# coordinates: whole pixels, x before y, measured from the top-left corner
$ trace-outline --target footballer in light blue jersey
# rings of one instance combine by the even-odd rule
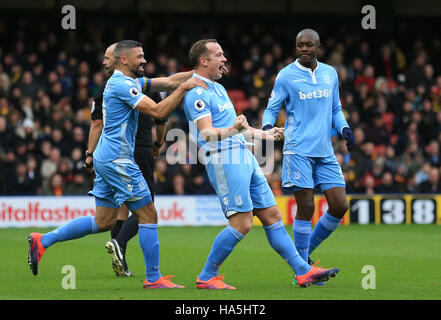
[[[196,281],[197,289],[235,289],[234,287],[223,282],[218,275],[218,269],[239,242],[251,228],[254,214],[263,224],[269,243],[292,268],[300,286],[306,286],[321,279],[327,279],[337,273],[339,269],[323,269],[309,266],[299,255],[281,220],[281,213],[276,204],[274,196],[263,173],[254,156],[248,148],[244,137],[239,131],[244,129],[265,138],[281,139],[282,128],[274,128],[269,132],[251,128],[243,115],[237,116],[234,107],[222,85],[214,81],[222,77],[222,68],[227,61],[220,46],[214,38],[196,42],[190,50],[190,61],[196,71],[194,77],[203,80],[209,89],[195,88],[187,92],[184,98],[184,109],[190,128],[190,134],[195,135],[198,142],[207,155],[206,168],[210,182],[218,195],[223,212],[228,219],[228,226],[217,235],[203,269]]]
[[[235,109],[225,89],[221,84],[194,73],[194,77],[198,78],[206,82],[208,86],[208,91],[201,88],[195,88],[186,92],[184,99],[184,109],[186,117],[189,122],[189,127],[190,131],[197,139],[198,144],[206,151],[215,151],[225,149],[240,147],[248,144],[243,135],[239,133],[230,137],[216,141],[206,141],[202,136],[196,125],[197,121],[205,117],[211,116],[213,127],[226,128],[233,126],[237,116]]]
[[[343,128],[348,126],[342,111],[339,95],[338,77],[334,68],[324,63],[317,62],[317,67],[313,70],[303,66],[297,60],[281,70],[277,77],[262,120],[262,126],[269,125],[274,125],[281,107],[285,103],[286,114],[284,152],[294,153],[309,157],[331,157],[334,153],[331,141],[332,128],[334,127],[341,133]]]
[[[105,88],[102,108],[103,116],[103,129],[97,146],[93,154],[96,177],[93,190],[89,194],[112,201],[118,209],[126,200],[147,198],[149,203],[151,199],[150,192],[140,170],[134,160],[134,150],[138,121],[139,112],[135,109],[139,103],[145,96],[142,92],[143,78],[133,78],[126,76],[119,70],[115,70],[113,74],[108,80]]]
[[[309,254],[337,227],[348,208],[345,189],[345,180],[340,166],[334,154],[331,137],[333,127],[347,140],[347,147],[349,151],[353,146],[354,140],[352,132],[347,123],[343,114],[339,96],[339,85],[337,73],[333,67],[321,62],[317,61],[317,54],[320,47],[319,34],[311,29],[304,29],[296,36],[296,51],[298,59],[280,71],[277,77],[262,120],[262,125],[264,129],[273,127],[281,107],[285,105],[287,117],[285,125],[285,139],[283,151],[282,187],[294,193],[297,203],[297,211],[293,226],[293,231],[296,248],[304,260],[308,262]],[[311,221],[314,210],[314,187],[319,187],[324,192],[328,202],[329,210],[320,219],[311,236]]]
[[[197,127],[197,121],[210,116],[213,128],[228,128],[234,125],[237,115],[233,105],[224,87],[219,83],[196,74],[193,76],[207,82],[208,90],[201,88],[195,88],[187,92],[184,98],[184,108],[186,117],[189,123],[190,133],[195,134],[199,144],[208,156],[206,168],[211,184],[218,194],[224,213],[227,217],[238,212],[247,212],[257,208],[266,208],[276,205],[275,199],[263,173],[251,151],[247,148],[248,144],[241,132],[223,139],[215,139],[207,142]]]
[[[94,189],[89,193],[95,196],[96,204],[96,211],[95,216],[80,217],[69,222],[57,229],[45,234],[31,233],[28,239],[29,248],[28,261],[30,268],[35,276],[38,272],[38,265],[43,254],[48,247],[58,242],[80,238],[92,233],[107,231],[112,228],[116,221],[118,210],[123,202],[139,218],[139,240],[145,262],[146,277],[144,283],[144,289],[175,288],[184,288],[170,281],[168,276],[162,276],[159,267],[159,244],[157,226],[157,213],[152,202],[149,190],[146,182],[134,160],[135,135],[137,130],[139,112],[160,118],[167,116],[181,101],[186,91],[197,86],[206,86],[203,82],[197,79],[190,79],[180,84],[172,94],[157,104],[141,92],[143,84],[137,77],[143,74],[144,66],[146,62],[141,44],[131,40],[122,40],[115,45],[114,56],[116,61],[114,73],[108,81],[104,92],[103,113],[104,128],[97,147],[94,153],[94,167],[97,176],[94,183]],[[122,269],[121,258],[112,260]],[[115,247],[110,247],[106,249],[115,251]],[[122,255],[119,251],[115,255]]]

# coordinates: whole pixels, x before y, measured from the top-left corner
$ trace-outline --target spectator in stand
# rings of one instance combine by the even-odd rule
[[[47,182],[48,184],[50,178],[57,172],[58,166],[61,156],[60,150],[56,148],[51,148],[49,155],[49,158],[44,159],[41,163],[41,176],[43,180],[43,185],[47,185]]]
[[[386,148],[385,159],[384,166],[384,170],[387,171],[388,171],[394,174],[397,172],[399,165],[400,167],[400,163],[397,159],[395,153],[395,149],[390,145],[389,144]]]
[[[367,89],[370,93],[374,91],[375,77],[375,71],[373,66],[371,65],[366,65],[363,70],[363,74],[357,77],[357,78],[354,83],[354,85],[357,89],[361,84],[365,84],[367,85]]]
[[[419,148],[418,142],[414,141],[410,141],[406,149],[401,158],[401,162],[407,166],[409,175],[410,174],[415,174],[422,166],[424,162],[424,160],[421,152]]]
[[[15,172],[11,172],[8,180],[7,189],[7,193],[11,195],[31,195],[36,193],[36,188],[31,179],[29,179],[27,172],[26,164],[22,162],[18,162],[15,169]]]
[[[411,172],[409,173],[407,168],[405,164],[400,164],[400,165],[397,170],[397,171],[394,175],[394,182],[400,190],[404,190],[406,186],[406,180],[408,176],[413,176],[415,175]]]
[[[86,179],[84,172],[80,169],[81,170],[74,170],[72,173],[72,177],[71,181],[67,183],[66,191],[66,195],[85,195],[88,193],[89,189],[89,184]]]
[[[416,183],[414,175],[409,175],[407,178],[406,184],[404,188],[404,192],[407,193],[415,194],[419,192],[417,183]]]
[[[439,168],[435,167],[431,167],[430,171],[429,172],[429,176],[427,181],[425,181],[418,185],[418,189],[419,193],[440,193],[441,191],[440,176]]]
[[[389,132],[384,124],[384,122],[381,114],[376,114],[374,117],[372,125],[367,125],[364,131],[365,131],[365,135],[366,141],[368,141],[372,142],[376,145],[384,145],[388,144],[390,139],[390,135]]]
[[[400,111],[398,113],[396,117],[395,115],[394,133],[401,134],[403,134],[407,129],[411,121],[412,114],[413,110],[412,102],[407,100],[403,103],[403,104]]]
[[[406,86],[409,88],[416,88],[419,84],[424,83],[425,76],[424,75],[424,66],[426,62],[426,55],[424,52],[420,52],[412,64],[408,69],[406,72]]]
[[[439,130],[437,126],[437,113],[434,112],[432,108],[432,104],[431,99],[425,98],[422,100],[421,123],[420,121],[418,130],[422,138],[424,144],[427,144],[434,139],[437,139],[437,137]]]
[[[439,146],[439,142],[436,140],[432,140],[427,146],[425,150],[426,157],[425,158],[431,165],[432,166],[440,167],[441,165],[440,153]]]
[[[384,172],[382,177],[381,182],[376,188],[376,192],[381,194],[394,193],[399,193],[400,191],[394,183],[394,181],[393,176],[391,172]]]
[[[33,188],[33,192],[30,194],[39,194],[39,193],[41,189],[41,185],[42,181],[39,168],[38,163],[36,159],[33,155],[29,155],[27,159],[26,164],[27,175],[32,184]]]
[[[40,194],[42,195],[61,196],[65,195],[65,186],[63,181],[63,177],[59,174],[55,173],[50,177],[49,182],[47,185],[43,185],[42,190]]]
[[[180,173],[176,173],[173,177],[172,180],[172,184],[173,194],[178,195],[182,195],[186,194],[186,191],[188,191],[186,187],[185,180],[184,176]]]
[[[369,174],[365,176],[362,183],[362,188],[360,189],[361,193],[363,193],[367,195],[374,195],[376,194],[375,187],[375,180],[372,176],[372,175]]]
[[[428,180],[430,173],[431,166],[430,163],[426,162],[425,162],[420,169],[414,176],[415,183],[418,185]]]
[[[4,151],[6,151],[10,149],[14,146],[17,139],[12,129],[8,124],[6,119],[4,116],[0,116],[0,148]]]
[[[255,128],[259,125],[260,122],[259,117],[259,110],[263,107],[261,107],[259,98],[255,95],[251,95],[249,98],[249,104],[248,108],[243,111],[243,113],[248,120],[249,125]]]
[[[171,187],[168,179],[167,172],[167,163],[164,157],[163,157],[156,160],[155,165],[154,175],[155,179],[155,190],[157,194],[168,194],[172,193]]]

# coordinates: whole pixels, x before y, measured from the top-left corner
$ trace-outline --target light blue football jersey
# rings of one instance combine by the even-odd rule
[[[184,101],[184,110],[189,126],[190,134],[197,139],[198,144],[206,151],[222,150],[237,147],[243,145],[248,145],[243,135],[239,134],[217,141],[211,141],[207,142],[202,137],[196,125],[197,121],[204,117],[211,116],[212,120],[212,124],[214,128],[227,128],[232,126],[236,119],[237,115],[233,105],[224,87],[220,84],[196,74],[192,76],[205,81],[209,89],[207,90],[201,87],[196,87],[190,90],[185,94]]]
[[[297,154],[309,157],[326,157],[334,154],[331,140],[332,128],[336,128],[341,135],[343,127],[349,127],[343,113],[339,96],[338,74],[333,67],[324,63],[318,62],[314,71],[303,66],[297,60],[281,70],[278,75],[262,119],[262,127],[269,124],[273,126],[283,104],[285,104],[287,119],[285,125],[285,130],[284,154]]]
[[[135,79],[125,76],[120,70],[115,70],[113,74],[108,80],[104,91],[102,108],[103,114],[103,129],[97,147],[93,154],[95,160],[102,161],[111,161],[117,159],[129,159],[133,160],[133,156],[137,129],[139,112],[135,109],[138,104],[145,96],[142,91],[146,83],[144,78],[139,78]]]

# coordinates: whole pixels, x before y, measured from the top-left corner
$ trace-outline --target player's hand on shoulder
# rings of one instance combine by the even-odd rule
[[[208,89],[208,87],[206,83],[202,80],[194,77],[192,77],[181,84],[184,90],[188,91],[195,87],[203,87],[204,89]]]

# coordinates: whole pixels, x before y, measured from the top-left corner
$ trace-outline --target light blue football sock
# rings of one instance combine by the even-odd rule
[[[293,225],[293,233],[294,243],[297,250],[300,256],[307,262],[308,262],[309,249],[311,232],[311,221],[307,221],[299,220],[295,219]]]
[[[63,241],[71,240],[83,237],[89,234],[96,233],[98,232],[98,227],[95,220],[95,216],[83,216],[77,218],[54,230],[48,233],[42,235],[41,242],[44,248],[46,249],[55,243]]]
[[[143,254],[145,263],[146,277],[147,281],[151,283],[155,282],[162,276],[159,270],[160,250],[160,246],[158,236],[157,224],[139,224],[139,241]]]
[[[327,212],[325,212],[320,218],[317,224],[313,230],[311,234],[309,251],[309,255],[320,245],[322,241],[329,237],[329,236],[339,225],[342,219],[338,219],[334,217]]]
[[[243,239],[244,235],[231,226],[229,225],[225,228],[218,234],[213,243],[212,248],[202,271],[199,276],[199,279],[203,281],[207,281],[218,274],[218,270],[220,266],[230,254],[238,242]]]
[[[296,275],[302,275],[308,272],[312,268],[302,258],[299,254],[291,238],[286,230],[284,225],[281,220],[271,225],[267,225],[263,227],[265,231],[268,240],[272,248],[289,264]]]

